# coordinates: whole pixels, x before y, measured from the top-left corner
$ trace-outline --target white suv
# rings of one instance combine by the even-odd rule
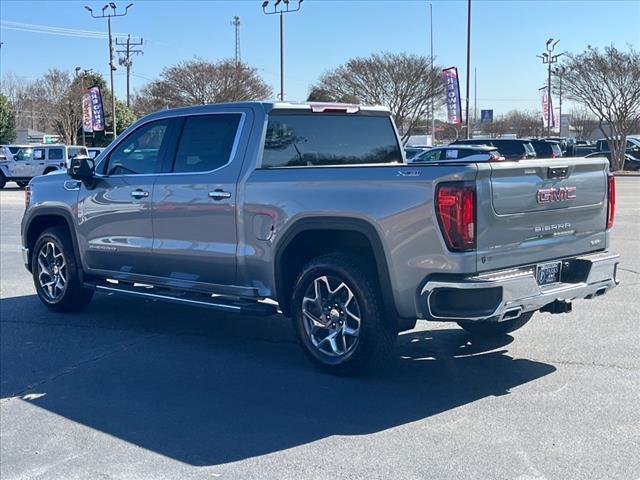
[[[15,181],[20,188],[24,188],[33,177],[49,173],[56,170],[67,167],[70,159],[78,155],[87,155],[87,149],[83,146],[70,146],[59,144],[47,144],[45,145],[10,145],[2,146],[0,157],[0,188],[4,188],[7,181]]]
[[[444,145],[435,147],[420,154],[409,160],[409,163],[424,163],[454,161],[468,161],[472,162],[485,161],[505,161],[504,157],[500,155],[496,147],[473,145]]]

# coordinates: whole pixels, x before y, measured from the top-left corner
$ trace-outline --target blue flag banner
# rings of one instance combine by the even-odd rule
[[[95,86],[88,89],[91,101],[91,105],[92,127],[93,131],[105,131],[105,123],[102,99],[99,87]]]
[[[492,123],[493,121],[493,109],[482,109],[481,112],[481,123]]]
[[[458,74],[456,66],[443,70],[443,77],[445,85],[446,102],[448,117],[448,122],[452,124],[462,124],[461,98],[460,97]]]

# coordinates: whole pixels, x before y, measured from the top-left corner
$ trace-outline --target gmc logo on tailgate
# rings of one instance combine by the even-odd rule
[[[576,187],[554,187],[550,188],[540,189],[537,192],[537,202],[541,204],[546,203],[557,202],[569,200],[576,198]]]

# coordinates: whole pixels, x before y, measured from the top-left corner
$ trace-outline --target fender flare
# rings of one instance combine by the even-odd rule
[[[85,273],[84,272],[83,263],[80,254],[76,231],[74,227],[74,222],[71,213],[63,208],[55,207],[39,207],[36,211],[29,215],[29,217],[25,220],[22,235],[22,241],[24,246],[28,246],[28,242],[29,232],[34,220],[43,217],[57,217],[63,219],[69,231],[76,259],[80,268],[79,274],[81,281]],[[31,267],[31,261],[33,253],[30,248],[29,253],[29,271]]]
[[[381,289],[383,302],[387,314],[397,321],[399,319],[392,288],[386,257],[381,239],[374,226],[362,219],[349,217],[316,216],[299,219],[286,230],[280,241],[276,244],[274,260],[275,288],[278,301],[285,311],[288,311],[289,299],[281,298],[284,285],[283,270],[280,266],[283,254],[291,243],[300,233],[310,230],[340,230],[356,232],[365,236],[369,242],[372,248]]]

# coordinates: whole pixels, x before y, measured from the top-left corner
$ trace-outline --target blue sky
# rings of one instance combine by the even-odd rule
[[[612,43],[625,49],[628,44],[640,47],[640,1],[504,1],[474,0],[472,18],[472,69],[477,68],[478,108],[494,108],[498,114],[514,108],[538,110],[537,89],[545,83],[546,69],[536,57],[549,37],[560,39],[558,50],[578,52],[590,45],[600,47]],[[133,0],[134,4],[126,17],[113,19],[113,31],[145,38],[144,55],[134,58],[132,82],[134,89],[157,77],[163,67],[195,56],[213,60],[234,56],[234,30],[230,23],[234,14],[241,17],[241,51],[243,60],[258,68],[261,75],[277,92],[279,81],[278,17],[263,15],[259,0],[182,2],[170,1]],[[300,12],[285,16],[285,88],[287,100],[304,100],[311,85],[319,75],[353,57],[386,51],[429,55],[429,1],[339,1],[305,0]],[[107,40],[101,38],[70,37],[7,29],[14,22],[42,26],[106,32],[106,20],[92,20],[83,5],[99,10],[103,3],[88,0],[83,2],[63,1],[36,2],[2,0],[0,4],[1,32],[0,68],[3,75],[9,72],[27,79],[35,78],[52,66],[72,70],[77,66],[102,72],[108,80]],[[444,66],[458,66],[464,90],[466,41],[466,1],[433,1],[435,61]],[[125,93],[124,68],[116,71],[116,91],[122,99]],[[123,8],[129,1],[120,1]]]

